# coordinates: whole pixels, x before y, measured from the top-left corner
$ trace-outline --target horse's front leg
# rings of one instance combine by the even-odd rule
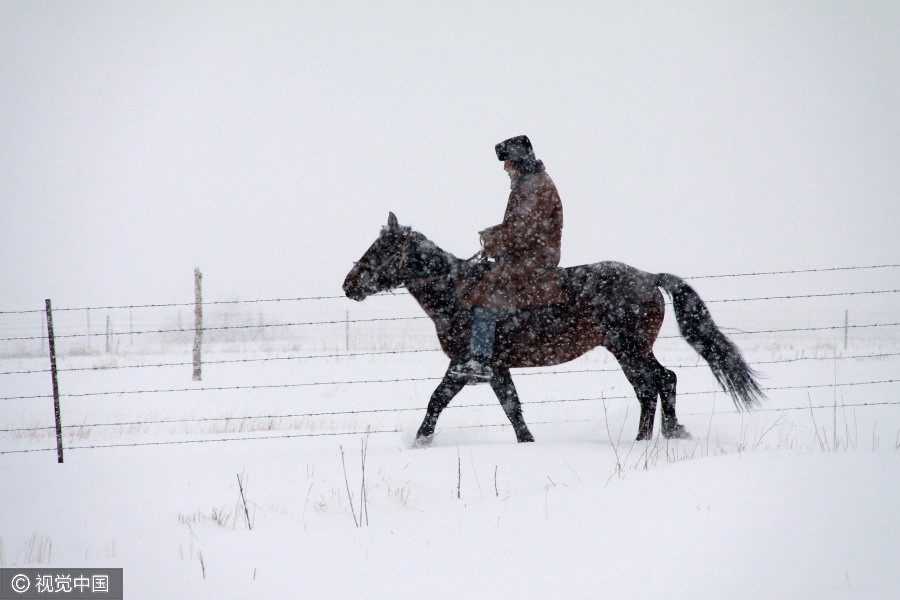
[[[429,445],[433,437],[436,424],[441,413],[466,384],[465,379],[455,374],[451,374],[449,367],[443,379],[431,396],[425,417],[416,435],[415,444],[418,448]]]
[[[514,429],[518,442],[533,442],[534,438],[528,428],[524,420],[521,405],[508,368],[496,368],[491,382],[491,386]]]

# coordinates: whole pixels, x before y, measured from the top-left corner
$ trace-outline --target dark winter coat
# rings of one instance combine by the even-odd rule
[[[468,305],[492,308],[533,308],[567,301],[556,270],[560,260],[563,214],[561,201],[555,184],[542,168],[539,172],[523,174],[513,184],[502,223],[482,232],[485,255],[496,260],[495,265],[473,289],[463,294],[463,299]]]

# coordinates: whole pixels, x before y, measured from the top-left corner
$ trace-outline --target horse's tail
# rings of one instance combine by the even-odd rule
[[[720,331],[713,320],[706,305],[694,289],[678,276],[662,273],[655,276],[655,283],[671,296],[677,321],[681,335],[709,365],[716,379],[723,389],[730,394],[737,408],[750,408],[758,404],[760,400],[765,399],[765,395],[756,380],[757,374],[746,362],[737,346]]]

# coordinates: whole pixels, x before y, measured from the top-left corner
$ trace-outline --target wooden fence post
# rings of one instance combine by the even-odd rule
[[[193,349],[193,381],[201,381],[201,350],[203,326],[202,325],[202,298],[201,285],[202,275],[198,267],[194,269],[195,290],[195,307],[194,311],[195,319],[195,335]]]
[[[87,330],[87,334],[85,338],[85,342],[86,346],[85,350],[89,355],[91,348],[91,331],[90,312],[90,308],[85,309],[86,314]]]
[[[845,309],[844,337],[844,349],[847,349],[848,343],[848,335],[849,315],[849,311]]]
[[[63,463],[63,449],[60,406],[55,347],[55,341],[53,329],[51,303],[51,299],[45,299],[49,347],[51,363],[51,372],[54,401],[54,407],[57,445],[58,463]]]

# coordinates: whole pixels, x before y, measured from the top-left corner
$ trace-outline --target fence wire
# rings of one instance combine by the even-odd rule
[[[886,323],[856,324],[847,324],[830,326],[785,328],[754,330],[741,330],[733,328],[725,328],[730,335],[752,335],[776,333],[789,333],[812,332],[854,329],[862,329],[883,328],[900,326],[900,322],[890,322]],[[281,324],[229,326],[217,327],[204,327],[203,332],[216,331],[266,328],[310,325],[360,323],[420,320],[425,320],[429,317],[392,317],[386,318],[339,320]],[[56,335],[54,339],[105,337],[109,334],[99,333],[97,334],[78,334]],[[175,329],[171,330],[162,330],[138,332],[132,332],[126,335],[145,333],[194,333],[194,329]],[[24,340],[40,340],[45,338],[37,337],[20,337],[0,339],[0,341]],[[681,335],[662,335],[656,339],[680,339]],[[434,348],[407,352],[434,352]],[[21,372],[0,372],[0,375],[19,373]]]
[[[683,278],[689,280],[732,278],[836,272],[847,271],[858,271],[900,268],[900,264],[883,264],[875,265],[818,268],[772,271],[749,272],[733,274],[724,274],[689,276]],[[124,310],[158,308],[182,308],[193,307],[194,303],[164,303],[76,307],[53,308],[54,312],[117,310]],[[344,299],[342,295],[323,295],[319,296],[295,297],[260,299],[204,302],[203,306],[297,302],[327,300]],[[34,309],[30,310],[0,310],[0,315],[33,314],[43,313],[45,309]],[[859,292],[863,293],[891,293],[889,292]]]
[[[132,447],[143,447],[268,440],[302,438],[356,436],[375,434],[395,434],[404,432],[404,427],[375,429],[320,432],[304,432],[191,439],[106,444],[75,445],[67,446],[66,450],[102,449]],[[758,409],[753,412],[771,412],[784,413],[800,411],[826,410],[883,406],[900,406],[900,402],[883,401],[881,402],[843,403],[839,405],[811,405],[803,407],[794,407]],[[376,412],[395,412],[424,411],[420,408],[378,410],[326,413],[311,413],[307,415],[296,415],[296,417],[311,416],[352,415]],[[508,422],[467,425],[447,426],[442,429],[457,430],[488,428],[506,428],[511,426]],[[171,423],[217,421],[266,418],[291,418],[291,415],[268,417],[249,417],[229,419],[213,419],[162,421],[157,423]],[[31,448],[0,451],[0,455],[41,452],[56,452],[57,448]],[[577,402],[600,401],[619,398],[614,396],[599,398],[588,398],[531,402],[527,404],[539,404],[551,402]],[[585,423],[585,418],[574,420],[530,421],[530,425],[555,425],[575,423]],[[76,426],[63,426],[67,428],[96,427],[122,425],[140,425],[151,424],[155,422],[136,422],[132,423],[84,425]],[[475,405],[451,406],[446,410],[493,406],[494,404],[477,404]],[[703,412],[699,413],[684,413],[684,416],[705,416],[722,415],[722,413]],[[869,382],[848,385],[865,385],[884,382]],[[54,428],[33,428],[26,431],[34,431]],[[708,392],[691,392],[684,395],[696,394]],[[25,430],[0,430],[2,432]]]
[[[366,357],[425,353],[442,353],[442,349],[418,349],[416,350],[397,350],[324,354],[314,355],[280,356],[259,358],[206,360],[203,365],[247,364],[264,362],[297,361],[320,359]],[[861,355],[820,356],[804,357],[766,361],[749,361],[750,366],[759,366],[815,360],[822,361],[865,359],[877,359],[898,356],[900,353],[880,352]],[[184,367],[193,366],[191,361],[155,363],[136,365],[113,365],[100,368],[95,366],[62,368],[57,372],[83,372],[157,368]],[[524,376],[533,375],[608,372],[619,371],[619,366],[587,369],[571,369],[551,371],[530,371],[517,374]],[[50,374],[50,368],[0,372],[0,375],[27,374]],[[705,365],[696,364],[669,365],[673,369],[699,368]],[[1,396],[0,400],[11,399]]]
[[[203,326],[203,332],[215,332],[249,330],[261,330],[296,327],[330,325],[345,325],[367,323],[410,321],[425,321],[430,318],[424,315],[403,317],[379,317],[309,321],[213,326]],[[886,290],[867,290],[847,292],[831,292],[827,293],[750,297],[705,300],[706,304],[723,303],[738,303],[758,301],[787,300],[893,294],[900,293],[900,288]],[[128,336],[155,334],[194,334],[195,328],[178,327],[112,332],[112,335],[130,335]],[[110,337],[111,331],[102,331],[93,333],[67,334],[54,335],[56,339],[99,338]],[[34,341],[46,339],[46,335],[0,337],[0,342],[25,341]],[[770,331],[766,330],[746,333],[760,333],[810,331],[814,329],[801,328]],[[99,311],[117,307],[98,307],[77,309],[54,309],[54,312],[65,310],[88,310]],[[285,302],[291,300],[283,299],[257,300],[245,302]],[[147,307],[172,306],[194,307],[194,305],[143,305]],[[217,302],[203,303],[203,307],[219,304],[233,304],[237,302],[221,303]],[[876,324],[852,327],[876,327],[882,325]],[[308,300],[338,297],[320,297],[316,298],[305,298]],[[142,308],[138,306],[121,308]]]
[[[235,417],[209,417],[97,423],[83,423],[75,425],[64,425],[62,429],[71,429],[78,430],[107,427],[131,427],[149,425],[164,425],[195,423],[237,423],[256,420],[275,420],[302,419],[343,416],[355,416],[367,414],[393,414],[407,412],[425,412],[425,407],[397,407],[391,408],[276,414],[250,415]],[[813,385],[787,386],[777,386],[766,389],[773,391],[851,387],[900,383],[900,378],[860,382],[843,382]],[[599,402],[630,399],[631,395],[624,394],[560,399],[535,400],[522,403],[524,407],[557,404],[592,402]],[[748,411],[754,413],[779,412],[787,412],[812,409],[833,409],[835,404],[811,406],[771,408],[753,408]],[[845,408],[894,405],[900,406],[900,401],[882,401],[881,402],[841,403],[838,407]],[[496,407],[496,403],[468,404],[450,405],[444,410]],[[56,427],[46,427],[14,428],[0,429],[0,433],[52,430]],[[680,392],[679,396],[711,395],[721,393],[721,389],[701,391]],[[722,413],[706,412],[683,413],[683,416],[710,416]]]
[[[127,390],[60,394],[60,398],[83,398],[95,396],[124,396],[165,393],[209,392],[238,391],[256,391],[262,389],[286,389],[321,386],[356,385],[410,383],[429,381],[440,381],[444,375],[438,376],[351,380],[340,380],[258,385],[207,387],[203,386],[141,390]],[[898,356],[900,353],[876,353],[863,355],[802,357],[764,361],[751,361],[747,364],[753,367],[811,361],[836,361],[878,359]],[[533,370],[517,372],[516,377],[618,372],[622,369],[617,366],[595,368],[550,370]],[[51,394],[0,397],[0,401],[51,398]],[[668,365],[670,369],[709,368],[702,363]],[[253,358],[219,361],[224,364],[239,362],[253,362]],[[159,366],[189,366],[193,363],[185,362]],[[93,368],[70,369],[71,370],[97,370]],[[109,369],[121,369],[130,367],[110,367]],[[23,373],[34,373],[38,371],[27,371]],[[257,359],[261,361],[276,359]],[[39,372],[48,373],[49,369]],[[214,364],[213,360],[205,364]]]

